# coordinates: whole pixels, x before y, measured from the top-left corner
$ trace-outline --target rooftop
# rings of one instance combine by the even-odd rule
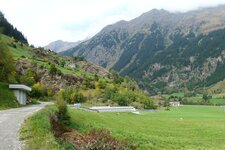
[[[32,89],[29,87],[25,85],[21,84],[9,84],[9,88],[12,89],[18,89],[27,91],[31,91]]]

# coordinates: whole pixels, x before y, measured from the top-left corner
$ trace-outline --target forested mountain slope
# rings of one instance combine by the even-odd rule
[[[219,7],[205,8],[184,13],[174,13],[163,10],[152,10],[130,21],[120,21],[112,25],[107,26],[100,32],[92,38],[61,54],[68,55],[84,56],[86,59],[91,61],[104,67],[113,69],[117,71],[123,76],[127,75],[135,79],[144,88],[153,93],[162,92],[169,92],[180,89],[187,89],[192,90],[212,85],[225,78],[225,73],[221,70],[225,69],[224,59],[225,57],[225,6],[217,6]]]

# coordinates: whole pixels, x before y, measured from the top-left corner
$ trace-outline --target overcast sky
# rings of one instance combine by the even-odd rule
[[[105,26],[116,22],[120,20],[130,20],[154,8],[160,9],[162,8],[171,11],[180,11],[184,12],[201,7],[205,7],[214,6],[221,4],[225,4],[225,0],[191,0],[187,1],[177,0],[0,0],[0,9],[5,15],[9,22],[18,28],[27,38],[30,44],[34,44],[36,46],[44,46],[53,41],[60,39],[66,41],[75,41],[82,40],[88,37],[92,36],[98,32]]]

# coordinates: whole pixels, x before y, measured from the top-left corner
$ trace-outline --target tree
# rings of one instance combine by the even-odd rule
[[[154,105],[154,102],[150,99],[148,99],[144,101],[144,109],[156,109],[156,105]]]
[[[60,62],[60,66],[63,67],[65,66],[66,62],[65,60],[61,60]]]
[[[212,96],[211,96],[206,93],[204,93],[202,98],[203,98],[204,101],[208,103],[210,101],[208,100],[212,98]]]
[[[16,73],[13,57],[10,50],[8,48],[6,44],[2,42],[0,42],[0,81],[3,82],[11,82],[15,81],[15,71]]]
[[[10,24],[4,16],[4,15],[1,11],[0,14],[0,28],[3,30],[0,32],[8,36],[13,37],[17,40],[22,42],[23,43],[27,44],[28,42],[27,40],[21,32],[16,29],[18,28],[14,28],[13,25]]]
[[[62,96],[65,101],[70,104],[77,103],[81,103],[85,101],[85,98],[81,92],[76,89],[76,87],[70,86],[72,87],[68,87],[62,92]]]
[[[61,75],[62,74],[61,70],[60,70],[53,64],[51,64],[50,67],[49,73],[52,75],[57,75],[55,74]]]
[[[106,81],[103,79],[99,79],[99,85],[100,89],[105,89],[106,85]]]

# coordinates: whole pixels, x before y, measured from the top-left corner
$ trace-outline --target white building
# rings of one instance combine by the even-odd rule
[[[92,110],[100,112],[133,112],[137,110],[133,107],[131,106],[119,106],[115,107],[107,106],[99,106],[97,107],[91,107],[90,110]]]
[[[170,106],[180,107],[178,106],[180,106],[180,102],[169,102]]]
[[[12,89],[14,94],[17,99],[17,102],[18,100],[19,104],[24,105],[26,104],[26,93],[27,91],[31,91],[32,89],[30,87],[20,84],[9,84],[9,88]]]

